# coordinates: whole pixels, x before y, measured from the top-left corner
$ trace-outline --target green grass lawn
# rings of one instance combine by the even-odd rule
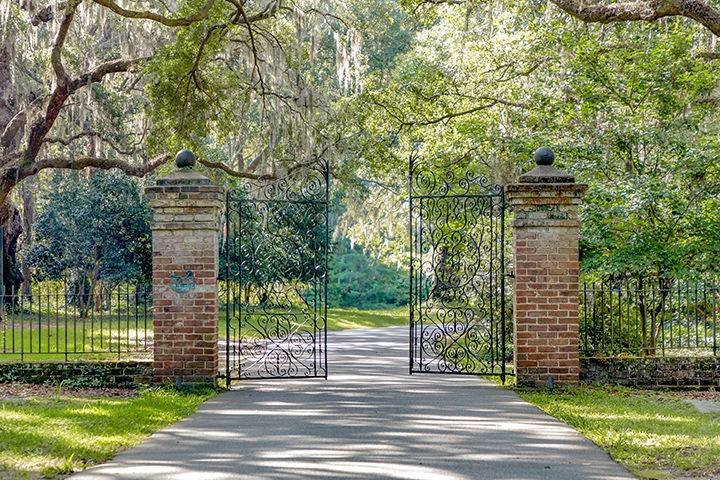
[[[407,325],[409,321],[409,312],[408,307],[399,307],[394,309],[372,310],[362,310],[355,308],[328,308],[328,330],[333,331],[360,328],[372,328],[390,326]],[[219,333],[221,338],[226,338],[226,317],[224,312],[221,312],[219,322]],[[299,327],[303,330],[312,329],[312,322],[308,321]],[[252,328],[244,328],[244,336],[252,336]],[[246,315],[242,317],[246,325],[253,320]],[[297,318],[304,319],[298,309]],[[232,325],[237,327],[237,321],[234,321]],[[277,313],[287,313],[280,310]],[[268,317],[262,316],[265,320]]]
[[[58,396],[0,401],[0,478],[51,478],[72,472],[107,460],[118,451],[138,444],[150,434],[191,414],[204,401],[215,394],[211,389],[182,393],[173,390],[154,389],[141,391],[137,398],[93,398]]]
[[[392,326],[405,326],[409,324],[409,308],[406,306],[393,309],[379,310],[361,310],[354,308],[332,308],[328,310],[328,330],[332,331],[361,328],[372,328]]]
[[[702,478],[717,478],[720,473],[720,413],[701,414],[676,394],[617,388],[599,388],[584,387],[551,394],[546,393],[517,391],[521,397],[534,404],[553,416],[566,422],[607,451],[617,461],[624,465],[639,477],[649,479],[668,479],[681,477]]]
[[[118,327],[118,316],[104,318],[101,324],[99,318],[82,319],[70,317],[65,328],[65,318],[60,319],[58,324],[54,318],[44,320],[40,327],[29,318],[19,319],[0,328],[0,362],[21,361],[21,356],[14,352],[33,352],[24,356],[24,361],[54,361],[107,360],[148,358],[152,337],[152,320],[139,319],[136,329],[134,318],[120,318],[120,327]],[[333,331],[347,329],[407,325],[409,316],[407,306],[393,309],[383,310],[361,310],[353,308],[328,308],[328,330]],[[218,330],[220,338],[226,338],[226,323],[225,310],[220,309]],[[253,335],[250,327],[243,331],[244,336],[249,337]],[[313,328],[310,323],[299,326],[300,329]],[[58,353],[67,349],[71,354]]]
[[[94,313],[84,319],[74,314],[46,313],[40,320],[33,315],[8,315],[0,323],[0,361],[20,361],[20,352],[26,353],[24,361],[66,360],[65,354],[59,352],[68,352],[67,359],[118,359],[119,355],[122,359],[137,358],[137,352],[149,351],[152,340],[152,319],[146,316],[137,318],[131,314],[105,314],[101,316]]]

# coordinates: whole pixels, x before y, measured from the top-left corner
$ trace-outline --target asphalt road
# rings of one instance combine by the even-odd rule
[[[337,332],[329,334],[329,379],[249,381],[204,404],[194,416],[156,433],[141,445],[118,455],[111,461],[70,477],[75,480],[136,479],[216,480],[221,479],[318,479],[322,480],[385,479],[409,480],[532,479],[633,479],[632,475],[611,460],[606,453],[563,423],[557,421],[512,393],[477,378],[439,375],[407,375],[407,331],[403,328],[394,327]]]

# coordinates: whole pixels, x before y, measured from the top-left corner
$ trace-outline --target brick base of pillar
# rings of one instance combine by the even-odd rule
[[[514,231],[514,253],[516,286],[514,290],[514,358],[518,385],[538,387],[546,385],[549,379],[560,385],[576,385],[579,379],[578,270],[578,236],[576,227],[529,227],[517,226]]]

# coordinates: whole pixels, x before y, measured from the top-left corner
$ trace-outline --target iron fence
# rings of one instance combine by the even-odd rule
[[[648,356],[683,355],[717,355],[720,341],[718,327],[720,284],[715,282],[683,281],[662,279],[656,282],[642,281],[584,282],[580,290],[580,333],[581,353],[585,356],[612,356],[625,355]]]
[[[12,291],[1,294],[0,325],[0,360],[48,360],[59,359],[67,361],[70,357],[115,358],[142,358],[150,355],[152,348],[152,296],[150,286],[126,284],[111,287],[81,288],[64,281],[35,283],[30,292]]]

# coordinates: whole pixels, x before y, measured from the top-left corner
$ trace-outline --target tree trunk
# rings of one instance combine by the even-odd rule
[[[93,309],[95,312],[99,312],[103,310],[102,297],[102,286],[99,282],[95,282],[91,287],[92,296],[91,294],[93,305]]]
[[[38,181],[37,177],[30,177],[21,183],[19,191],[22,201],[22,226],[24,234],[20,243],[19,250],[26,251],[31,248],[33,243],[33,228],[36,210],[36,204],[35,191],[38,186]],[[32,272],[28,266],[23,265],[22,270],[22,295],[29,299],[32,297],[31,285],[32,277]]]
[[[22,223],[18,209],[11,202],[6,200],[0,209],[0,217],[7,219],[2,226],[3,228],[3,261],[2,284],[6,295],[14,294],[18,291],[22,277],[17,264],[17,250],[18,240],[23,231]]]
[[[658,346],[658,342],[662,333],[662,329],[664,326],[664,320],[665,306],[667,298],[674,283],[673,280],[660,278],[658,281],[659,296],[653,310],[653,319],[654,321],[652,333],[652,340],[654,348],[651,354],[656,355]]]
[[[638,307],[641,323],[640,327],[642,340],[642,348],[645,355],[651,355],[649,351],[647,323],[647,313],[645,293],[643,279],[641,276],[638,280],[638,297],[639,303]]]
[[[453,275],[456,274],[447,262],[449,256],[448,247],[446,246],[440,246],[437,250],[437,261],[433,266],[432,284],[429,292],[428,293],[428,299],[436,299],[442,302],[449,300],[447,296],[448,292],[451,288]]]

